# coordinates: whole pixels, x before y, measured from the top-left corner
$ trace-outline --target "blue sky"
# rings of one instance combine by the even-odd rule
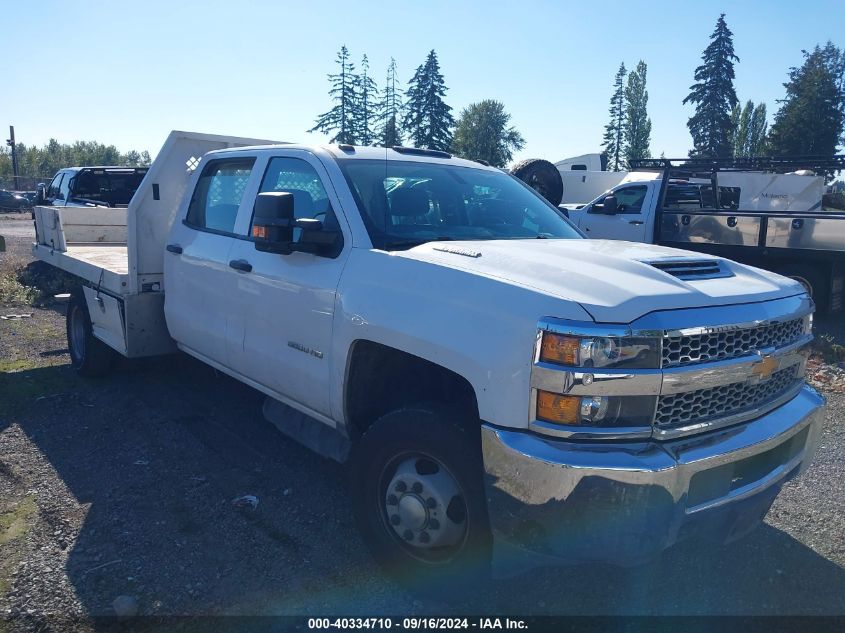
[[[396,57],[400,79],[406,83],[431,48],[436,49],[449,90],[447,101],[458,112],[467,104],[487,97],[503,101],[527,143],[518,157],[538,156],[554,160],[599,149],[614,74],[621,60],[632,68],[641,59],[647,63],[653,155],[685,155],[692,143],[685,125],[692,108],[681,105],[719,13],[724,11],[741,61],[736,68],[738,97],[767,102],[771,122],[789,66],[801,64],[801,50],[829,40],[842,47],[845,3],[839,0],[805,2],[717,0],[709,2],[566,1],[363,1],[317,0],[296,2],[160,0],[85,2],[28,0],[3,7],[4,34],[0,42],[5,95],[15,90],[21,97],[0,101],[0,126],[14,125],[20,142],[42,144],[52,137],[64,142],[94,140],[155,153],[171,128],[300,142],[325,142],[326,136],[306,133],[317,114],[329,108],[326,74],[335,70],[334,59],[341,44],[346,44],[356,63],[365,52],[380,84],[391,56]]]

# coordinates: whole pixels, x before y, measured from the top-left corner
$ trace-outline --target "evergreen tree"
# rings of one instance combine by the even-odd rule
[[[609,116],[609,121],[605,128],[602,145],[603,150],[608,156],[607,170],[612,171],[618,171],[623,168],[624,148],[625,94],[625,79],[627,72],[623,61],[617,71],[614,82],[614,92],[610,99]]]
[[[733,118],[735,129],[733,139],[734,149],[733,153],[734,157],[741,158],[760,156],[764,154],[767,125],[766,118],[766,106],[762,103],[756,105],[749,99],[743,108],[738,105],[734,108]]]
[[[790,68],[789,81],[785,83],[786,95],[774,119],[769,139],[771,153],[775,155],[832,155],[841,141],[845,119],[845,54],[830,42],[823,48],[816,46],[812,52],[802,51],[805,63],[799,68]]]
[[[734,76],[734,62],[740,61],[734,52],[732,35],[721,13],[714,31],[710,36],[711,42],[704,51],[702,56],[703,64],[696,68],[694,77],[696,82],[690,88],[690,93],[683,99],[683,104],[691,103],[695,104],[695,114],[689,119],[687,124],[693,139],[694,149],[690,152],[690,156],[705,157],[730,157],[733,152],[733,129],[731,123],[731,112],[738,102],[733,84]]]
[[[633,160],[646,158],[650,157],[650,137],[652,124],[647,112],[648,94],[646,87],[647,65],[641,60],[634,71],[629,74],[627,86],[625,90],[625,120],[624,124],[625,160],[628,164]]]
[[[748,156],[764,156],[767,152],[767,108],[765,103],[760,103],[755,107],[751,117],[748,136],[748,146],[747,148]]]
[[[402,91],[397,85],[395,59],[391,58],[388,68],[385,86],[382,92],[382,99],[379,110],[379,116],[381,123],[381,128],[379,134],[379,141],[382,146],[387,147],[402,145],[402,136],[399,127],[402,108]]]
[[[403,127],[416,147],[447,151],[451,145],[452,132],[455,122],[451,112],[452,108],[445,103],[443,99],[447,91],[435,52],[433,48],[428,55],[425,63],[419,66],[409,84],[407,95],[406,112],[403,122]]]
[[[338,53],[336,62],[340,67],[340,73],[327,75],[331,85],[329,92],[331,99],[335,104],[330,110],[318,116],[313,127],[307,132],[337,133],[330,139],[331,143],[340,143],[355,144],[357,140],[354,116],[356,108],[356,99],[355,90],[356,78],[354,64],[350,62],[348,50],[344,44]]]
[[[511,116],[505,112],[503,103],[488,99],[470,105],[463,109],[458,119],[452,144],[452,153],[471,160],[483,160],[496,167],[505,167],[512,159],[513,151],[518,151],[524,147],[525,141],[521,134],[512,126],[508,126]]]
[[[378,90],[375,83],[369,74],[369,65],[366,53],[362,58],[360,74],[355,76],[354,85],[355,98],[353,114],[353,125],[357,142],[364,146],[369,146],[375,143],[376,137],[374,126],[377,120]]]

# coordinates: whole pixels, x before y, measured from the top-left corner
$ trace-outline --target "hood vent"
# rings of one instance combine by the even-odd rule
[[[649,262],[643,262],[649,265],[677,278],[683,280],[709,279],[730,277],[734,274],[724,266],[722,260],[716,259],[708,259],[706,260],[665,260]]]

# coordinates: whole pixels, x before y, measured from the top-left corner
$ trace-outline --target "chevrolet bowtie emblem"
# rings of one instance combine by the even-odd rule
[[[761,360],[756,363],[752,367],[752,373],[760,379],[765,380],[771,377],[774,372],[778,369],[779,363],[777,359],[772,356],[768,355],[762,357]]]

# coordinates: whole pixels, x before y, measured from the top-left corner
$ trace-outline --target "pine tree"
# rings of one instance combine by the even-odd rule
[[[469,105],[463,109],[457,122],[452,145],[452,153],[471,160],[484,160],[495,167],[504,167],[512,160],[513,152],[522,149],[525,143],[524,138],[514,127],[508,125],[511,117],[505,110],[503,103],[490,99]]]
[[[377,120],[378,90],[375,83],[369,74],[369,65],[366,53],[362,58],[360,74],[355,75],[354,86],[355,99],[352,119],[355,136],[359,144],[365,146],[374,145],[376,138],[374,127]]]
[[[456,123],[451,113],[452,108],[445,103],[443,99],[447,91],[435,52],[433,48],[428,55],[425,63],[419,66],[409,84],[407,94],[406,113],[403,120],[403,127],[416,147],[447,151],[451,145],[452,139],[452,129]]]
[[[610,100],[609,115],[609,121],[605,128],[602,145],[603,150],[608,156],[607,170],[612,171],[618,171],[623,168],[624,148],[625,85],[625,79],[627,72],[623,61],[617,71],[614,82],[614,91]]]
[[[691,86],[689,95],[683,99],[683,104],[691,103],[695,104],[695,114],[689,119],[687,124],[693,139],[694,149],[690,152],[690,156],[707,157],[729,157],[733,154],[731,112],[738,102],[733,84],[734,76],[734,61],[740,61],[734,52],[732,35],[721,13],[714,31],[710,36],[711,42],[704,51],[702,56],[703,64],[697,67],[694,76],[696,83]]]
[[[624,149],[625,161],[629,165],[630,161],[650,157],[650,137],[652,124],[647,112],[648,94],[646,88],[647,66],[641,59],[634,71],[629,74],[625,95]]]
[[[775,115],[769,138],[771,152],[775,155],[832,155],[841,141],[845,119],[845,54],[829,42],[824,48],[816,46],[812,52],[802,51],[805,59],[801,68],[790,68],[789,81],[785,83],[786,95],[779,110]]]
[[[397,85],[395,59],[391,58],[388,68],[385,86],[382,92],[382,99],[379,110],[379,116],[381,123],[381,128],[379,132],[379,141],[382,146],[387,147],[402,145],[402,137],[399,126],[402,109],[402,91]]]
[[[312,132],[318,131],[327,134],[337,131],[329,142],[355,144],[357,140],[354,117],[356,106],[355,84],[356,80],[353,63],[349,61],[349,52],[344,44],[338,53],[336,62],[340,67],[340,73],[327,75],[331,85],[329,92],[331,99],[335,104],[330,110],[318,116],[314,127],[307,131]]]

